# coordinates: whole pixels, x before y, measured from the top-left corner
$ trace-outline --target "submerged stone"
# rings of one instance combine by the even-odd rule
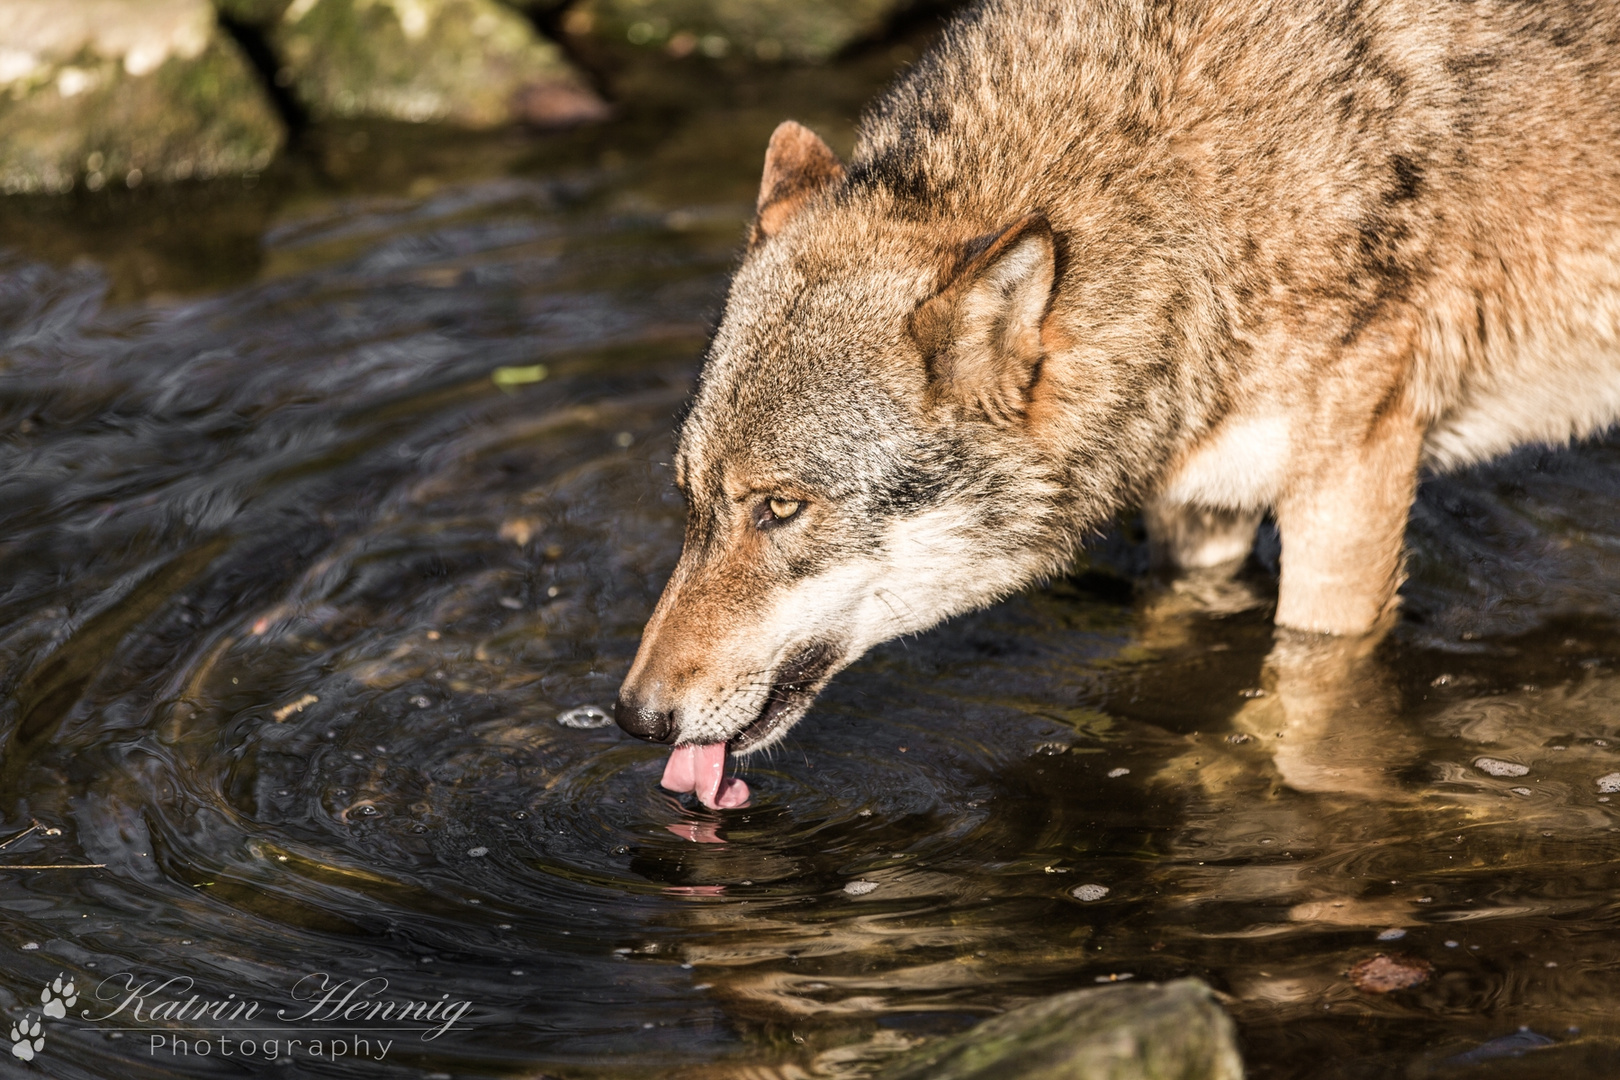
[[[568,16],[574,27],[638,45],[660,47],[680,56],[696,51],[712,57],[737,53],[757,60],[822,61],[855,42],[875,37],[899,13],[913,6],[912,0],[586,0]]]
[[[285,139],[282,127],[253,72],[233,41],[222,33],[207,0],[0,0],[0,189],[7,193],[67,191],[81,180],[94,191],[108,184],[135,186],[146,181],[247,173],[263,170]]]
[[[967,1032],[906,1054],[879,1073],[880,1080],[1192,1080],[1241,1080],[1244,1070],[1236,1046],[1233,1025],[1207,985],[1194,978],[1166,983],[1100,987],[1056,995],[983,1022]]]
[[[377,118],[411,122],[443,122],[477,130],[521,121],[541,126],[559,126],[604,118],[607,108],[555,45],[541,38],[523,15],[495,0],[215,0],[224,15],[262,34],[280,67],[275,75],[313,119]]]

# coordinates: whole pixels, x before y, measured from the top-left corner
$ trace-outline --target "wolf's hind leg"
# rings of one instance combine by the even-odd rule
[[[1236,569],[1250,552],[1262,514],[1258,511],[1230,511],[1152,500],[1143,509],[1152,561],[1156,567],[1186,571],[1198,571],[1225,568]]]

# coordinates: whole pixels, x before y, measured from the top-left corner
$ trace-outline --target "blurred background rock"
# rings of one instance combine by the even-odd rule
[[[133,188],[147,180],[201,178],[263,170],[285,141],[281,124],[241,50],[220,27],[207,0],[0,0],[0,188],[7,192],[64,192],[81,182],[94,191],[111,180]]]
[[[918,19],[935,18],[950,5],[942,0],[430,0],[0,0],[0,189],[11,196],[258,174],[309,126],[339,121],[377,120],[475,130],[514,126],[555,129],[603,121],[627,98],[660,94],[637,70],[649,61],[691,61],[694,79],[737,79],[740,65],[818,65],[907,31]]]
[[[540,179],[676,228],[707,230],[727,244],[740,237],[751,208],[765,144],[775,124],[788,116],[809,124],[847,154],[861,108],[936,35],[956,0],[63,0],[0,0],[0,252],[60,265],[93,265],[108,281],[108,301],[117,304],[198,294],[281,272],[287,255],[268,239],[290,220],[356,211],[356,200],[431,198],[437,191],[504,178]]]

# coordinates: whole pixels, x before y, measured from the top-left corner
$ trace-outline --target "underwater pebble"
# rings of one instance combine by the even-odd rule
[[[1109,888],[1099,884],[1089,883],[1077,886],[1070,891],[1070,895],[1084,902],[1090,902],[1100,900],[1110,892]]]
[[[610,726],[615,722],[603,709],[590,705],[570,709],[558,715],[556,719],[561,726],[579,730],[596,729]]]
[[[1377,940],[1384,941],[1398,940],[1406,936],[1407,930],[1399,928],[1391,928],[1381,931],[1377,936]]]
[[[1409,957],[1378,954],[1359,962],[1347,971],[1348,977],[1356,988],[1368,993],[1382,994],[1417,986],[1427,981],[1433,969],[1426,961]]]
[[[1234,733],[1226,737],[1226,740],[1229,744],[1238,745],[1252,741],[1252,736],[1245,733]]]
[[[1128,768],[1120,767],[1112,770],[1107,773],[1108,778],[1116,778],[1130,774],[1130,769]]]
[[[1528,796],[1532,795],[1531,789],[1524,787],[1516,787],[1509,789],[1512,793],[1524,796]]]
[[[1475,768],[1490,775],[1500,777],[1513,777],[1524,776],[1530,771],[1528,767],[1520,764],[1487,757],[1480,757],[1474,763]]]
[[[484,846],[479,846],[468,849],[467,854],[473,857],[482,857],[488,854],[488,848]]]
[[[40,947],[37,942],[27,942],[21,946],[23,950],[28,951],[38,950]]]
[[[1620,792],[1620,772],[1614,772],[1601,777],[1597,781],[1598,791],[1606,793],[1613,793]]]
[[[877,882],[862,880],[855,880],[845,884],[842,890],[846,893],[855,896],[866,895],[879,887]]]

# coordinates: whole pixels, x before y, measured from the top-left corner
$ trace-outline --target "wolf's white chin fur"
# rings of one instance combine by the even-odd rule
[[[882,545],[869,556],[845,562],[784,589],[761,620],[736,630],[723,650],[731,656],[733,670],[769,672],[771,681],[734,688],[718,707],[683,710],[682,741],[731,741],[762,713],[782,666],[808,641],[842,642],[841,658],[815,682],[817,691],[835,674],[875,645],[902,635],[920,632],[955,614],[977,608],[1020,589],[1048,568],[1020,561],[1017,551],[984,550],[982,526],[959,508],[941,507],[893,522]],[[808,694],[804,703],[791,706],[764,738],[742,751],[745,756],[777,744],[808,710],[812,699]],[[763,644],[773,650],[757,664],[743,660]]]

